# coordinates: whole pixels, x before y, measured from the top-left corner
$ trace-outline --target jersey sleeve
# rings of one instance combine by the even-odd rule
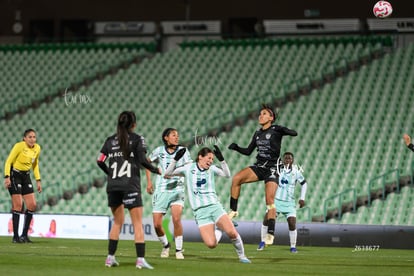
[[[165,172],[164,176],[185,176],[186,166],[176,167],[177,162],[174,159],[168,166]]]
[[[38,151],[34,161],[32,165],[35,179],[37,180],[41,180],[40,170],[39,165],[39,160],[41,149],[42,148],[38,145],[37,144],[38,150]]]
[[[256,147],[256,131],[252,138],[247,148],[237,147],[235,150],[240,153],[244,155],[250,155]]]
[[[188,163],[192,163],[193,161],[191,157],[188,149],[186,149],[186,151],[184,155],[177,163],[177,167],[180,166],[182,166]]]
[[[97,160],[97,164],[100,168],[101,170],[105,172],[105,174],[109,174],[109,169],[107,165],[105,163],[106,160],[108,155],[108,139],[107,139],[102,147],[98,157]]]
[[[22,150],[23,148],[23,144],[21,143],[16,143],[13,147],[5,163],[4,174],[6,176],[10,176],[10,171],[13,164],[17,158],[19,154]]]
[[[142,144],[144,143],[144,139],[141,137],[139,138],[135,144],[134,149],[133,147],[134,157],[136,162],[141,165],[145,168],[149,170],[154,173],[159,174],[159,172],[158,168],[154,167],[148,160],[146,156],[146,147]]]
[[[157,161],[159,157],[160,147],[158,147],[152,151],[149,155],[148,158],[149,158],[151,162],[153,162]]]
[[[221,164],[221,168],[220,168],[214,165],[210,167],[216,175],[223,177],[230,177],[230,171],[228,166],[226,162],[224,161],[222,161]]]
[[[306,181],[306,180],[302,173],[299,171],[297,173],[297,180],[302,186]]]
[[[284,135],[293,136],[297,136],[298,134],[295,130],[289,129],[290,128],[280,126],[280,127],[279,131]]]

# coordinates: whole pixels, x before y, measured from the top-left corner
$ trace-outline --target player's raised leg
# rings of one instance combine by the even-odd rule
[[[258,181],[258,178],[252,169],[248,167],[243,169],[235,175],[234,176],[232,180],[230,206],[229,218],[232,219],[238,215],[238,199],[240,195],[241,187],[242,184]]]

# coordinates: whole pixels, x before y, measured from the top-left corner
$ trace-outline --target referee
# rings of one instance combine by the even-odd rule
[[[39,194],[42,191],[39,164],[39,156],[42,148],[36,143],[36,132],[32,129],[28,129],[24,132],[23,141],[16,143],[12,149],[6,161],[4,170],[5,178],[4,183],[12,198],[12,203],[13,243],[29,243],[33,242],[28,237],[28,232],[33,216],[33,214],[36,210],[36,201],[33,187],[30,176],[30,169],[33,169]],[[24,225],[22,234],[19,238],[19,227],[20,213],[22,212],[23,200],[24,200],[26,207]]]

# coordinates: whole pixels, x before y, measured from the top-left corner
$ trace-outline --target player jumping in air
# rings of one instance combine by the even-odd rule
[[[243,169],[235,175],[232,180],[229,217],[232,219],[237,216],[238,200],[242,184],[255,182],[263,179],[265,183],[265,194],[267,211],[268,227],[268,231],[265,242],[269,245],[273,244],[274,236],[274,230],[276,214],[274,199],[278,184],[277,165],[277,161],[279,157],[282,139],[284,135],[297,136],[297,132],[282,126],[273,124],[277,116],[270,106],[263,104],[258,120],[261,128],[256,131],[250,143],[247,148],[242,148],[233,142],[228,148],[245,155],[250,155],[256,147],[258,152],[256,157],[256,161],[254,165]]]

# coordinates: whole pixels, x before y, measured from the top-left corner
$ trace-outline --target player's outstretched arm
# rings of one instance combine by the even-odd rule
[[[250,155],[252,153],[256,146],[255,143],[255,137],[254,135],[248,147],[246,148],[239,147],[236,143],[234,143],[230,144],[228,148],[232,150],[234,150],[244,155]]]
[[[404,140],[406,145],[407,145],[407,147],[413,151],[414,151],[414,145],[411,140],[411,138],[408,134],[404,134],[403,137]]]
[[[286,128],[288,127],[283,127],[283,131],[284,135],[292,136],[296,136],[298,135],[297,131],[296,131],[292,129]]]
[[[183,171],[184,171],[183,167],[176,168],[176,165],[179,160],[183,157],[186,152],[186,148],[181,148],[183,149],[178,150],[172,161],[169,165],[164,173],[164,177],[168,177],[173,176],[183,175]]]

